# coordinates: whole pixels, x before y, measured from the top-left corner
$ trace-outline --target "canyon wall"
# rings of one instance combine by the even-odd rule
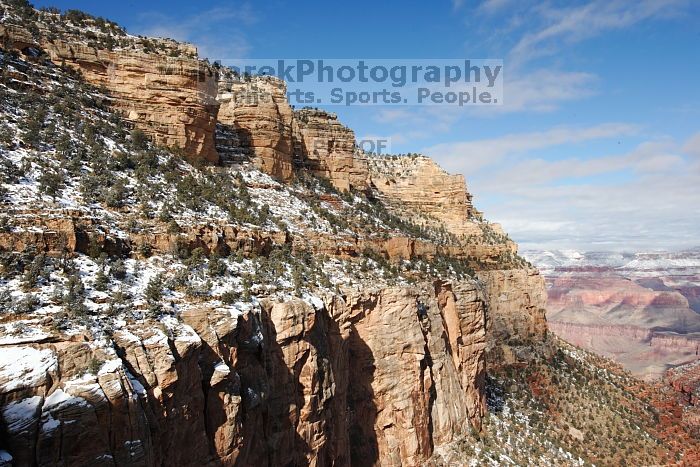
[[[427,216],[444,224],[447,230],[457,236],[480,235],[481,231],[475,223],[469,222],[469,218],[475,213],[463,175],[450,175],[429,158],[422,156],[410,156],[397,158],[387,157],[370,157],[370,184],[389,202],[399,202],[406,207],[407,211]]]
[[[46,211],[28,209],[12,212],[12,227],[0,231],[0,247],[8,252],[88,253],[92,244],[108,255],[140,260],[151,254],[172,255],[179,247],[222,255],[266,256],[275,248],[360,261],[369,248],[399,269],[405,260],[440,260],[447,276],[465,280],[429,279],[436,271],[389,286],[378,286],[371,276],[353,287],[304,299],[249,300],[236,312],[203,305],[195,298],[158,321],[140,317],[102,334],[78,326],[65,333],[48,314],[31,326],[53,330],[36,338],[0,341],[0,448],[10,451],[18,465],[421,465],[440,447],[454,442],[471,429],[479,430],[486,410],[484,385],[487,367],[526,363],[547,332],[543,311],[545,295],[542,278],[517,258],[517,247],[496,224],[485,223],[473,206],[463,175],[449,175],[427,157],[371,157],[355,149],[354,133],[329,113],[310,109],[294,111],[286,100],[284,82],[270,77],[243,78],[196,60],[194,50],[174,42],[119,36],[129,46],[111,50],[70,35],[50,38],[40,27],[39,38],[5,24],[0,34],[11,46],[33,57],[32,47],[41,47],[54,62],[79,70],[88,82],[107,88],[117,109],[161,144],[183,148],[190,157],[222,164],[210,170],[234,176],[230,166],[243,161],[284,182],[307,172],[326,178],[339,190],[360,189],[368,207],[364,215],[377,218],[377,232],[317,230],[258,229],[224,218],[171,226],[151,217],[126,232],[80,210]],[[343,196],[312,190],[317,202],[345,203]],[[384,227],[398,217],[431,229]],[[167,47],[164,53],[151,52],[152,45]],[[267,188],[284,193],[283,183]]]
[[[694,297],[698,288],[698,250],[670,252],[640,253],[560,251],[527,251],[525,255],[545,271],[548,294],[547,315],[552,332],[574,344],[617,361],[638,377],[651,380],[665,377],[668,370],[697,360],[700,346],[700,315],[694,310]]]
[[[620,362],[629,370],[638,377],[649,380],[661,379],[670,368],[700,360],[700,337],[697,333],[687,334],[680,334],[655,330],[638,326],[609,324],[583,324],[555,321],[548,321],[549,329],[555,334],[573,344]]]
[[[222,72],[218,86],[217,98],[221,106],[218,117],[219,122],[237,135],[239,144],[249,150],[256,167],[265,172],[281,180],[289,180],[293,173],[294,141],[292,133],[294,114],[287,100],[286,86],[283,81],[270,77],[257,77],[249,79],[242,79],[230,73]]]
[[[700,316],[690,308],[688,300],[679,292],[670,288],[657,290],[644,286],[637,281],[607,270],[602,270],[597,272],[579,271],[572,271],[553,273],[548,280],[550,284],[549,291],[548,311],[550,318],[557,321],[587,324],[610,324],[627,325],[670,330],[682,332],[700,331]]]
[[[118,331],[112,337],[117,355],[108,355],[77,336],[69,341],[47,339],[2,347],[2,361],[12,357],[14,364],[0,372],[2,419],[6,443],[19,465],[49,464],[92,465],[247,465],[420,465],[437,447],[453,441],[471,426],[479,427],[484,410],[484,304],[473,284],[437,282],[415,287],[344,291],[345,296],[329,296],[311,305],[300,300],[280,303],[264,301],[260,309],[235,316],[212,309],[193,308],[182,313],[183,324],[170,336],[148,322]]]
[[[22,27],[5,23],[0,26],[0,38],[11,47],[20,50],[35,46],[46,52],[52,61],[78,70],[89,83],[104,87],[113,99],[113,104],[128,119],[162,145],[181,148],[192,158],[201,158],[212,163],[217,163],[219,158],[214,146],[214,136],[218,106],[216,99],[217,89],[217,77],[211,67],[196,58],[196,50],[193,46],[163,40],[173,51],[172,56],[146,52],[143,47],[128,47],[117,50],[110,50],[86,43],[78,37],[65,39],[52,33],[46,25],[41,25],[39,38],[34,38]]]
[[[368,175],[367,158],[355,146],[355,135],[353,131],[339,122],[336,115],[325,111],[312,109],[302,109],[295,112],[297,127],[297,152],[300,156],[300,164],[303,169],[311,172],[318,176],[329,179],[334,186],[341,190],[347,190],[351,188],[358,190],[365,190],[368,185]]]

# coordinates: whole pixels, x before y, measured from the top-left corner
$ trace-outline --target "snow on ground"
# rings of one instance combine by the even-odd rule
[[[36,349],[32,347],[19,347],[12,346],[0,348],[0,391],[5,392],[9,392],[18,389],[35,387],[45,383],[48,372],[52,372],[57,370],[57,358],[55,353],[49,349]]]
[[[43,411],[61,410],[72,405],[82,405],[86,406],[90,404],[85,399],[81,397],[71,395],[60,388],[58,388],[44,400]]]
[[[43,401],[43,397],[39,396],[32,397],[12,402],[3,407],[1,413],[3,422],[6,428],[9,433],[19,433],[29,428],[32,424],[36,422],[36,418],[40,412]]]
[[[13,458],[8,452],[4,450],[0,450],[0,465],[11,465]]]
[[[3,325],[0,325],[0,345],[20,344],[30,342],[39,342],[52,336],[39,327],[38,326],[38,320],[31,319],[17,321]]]

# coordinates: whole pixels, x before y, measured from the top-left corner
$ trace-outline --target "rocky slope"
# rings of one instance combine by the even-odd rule
[[[0,51],[0,161],[2,165],[0,236],[0,465],[418,465],[440,462],[446,452],[466,463],[476,461],[463,444],[472,434],[488,433],[487,374],[516,371],[538,361],[556,365],[557,345],[547,334],[543,277],[516,254],[517,246],[494,224],[488,223],[473,207],[463,179],[445,173],[425,157],[379,159],[356,150],[353,133],[328,113],[310,109],[293,111],[284,98],[284,83],[265,77],[242,78],[196,60],[185,45],[130,36],[111,23],[79,13],[37,12],[22,1],[1,0],[3,45]],[[652,433],[639,425],[624,434],[660,459],[689,452],[662,439],[641,442]],[[542,441],[544,461],[577,464],[572,443]],[[110,68],[125,68],[118,86],[103,82],[95,55]],[[182,63],[182,73],[163,69],[152,78],[139,65],[170,63]],[[145,95],[157,91],[150,102],[134,91],[136,82],[146,81]],[[131,66],[108,54],[113,49],[123,51]],[[75,31],[81,25],[95,36],[87,40]],[[507,462],[506,453],[493,454],[492,462]],[[74,59],[63,55],[71,48],[82,52]],[[194,80],[206,86],[194,93]],[[638,420],[621,411],[621,420]]]
[[[618,365],[553,337],[549,341],[553,352],[521,368],[505,367],[491,373],[487,379],[487,401],[489,412],[481,434],[465,437],[458,442],[437,451],[429,464],[438,466],[467,465],[598,465],[612,466],[627,465],[695,465],[700,461],[700,448],[696,429],[688,418],[685,405],[677,400],[670,388],[659,385],[649,385],[634,378]]]
[[[196,48],[168,40],[152,40],[128,35],[112,23],[98,22],[78,14],[62,17],[56,13],[7,8],[0,26],[0,40],[9,48],[28,51],[41,49],[55,63],[74,68],[90,83],[108,90],[115,106],[129,120],[154,137],[156,142],[167,146],[182,148],[186,154],[212,162],[219,161],[214,144],[214,134],[218,104],[216,100],[217,85],[214,71],[206,64],[196,59]]]

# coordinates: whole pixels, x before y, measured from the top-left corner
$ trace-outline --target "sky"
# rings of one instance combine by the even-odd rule
[[[492,222],[500,222],[522,249],[640,250],[677,249],[700,246],[700,0],[601,0],[532,2],[525,0],[398,2],[357,0],[345,3],[322,1],[283,1],[173,0],[102,2],[74,0],[41,1],[34,5],[78,9],[116,21],[133,34],[169,37],[197,44],[200,55],[214,60],[231,58],[347,58],[392,59],[496,58],[504,60],[504,105],[487,107],[425,106],[326,106],[361,138],[376,136],[390,138],[393,153],[420,152],[436,159],[447,171],[464,174],[476,205]]]

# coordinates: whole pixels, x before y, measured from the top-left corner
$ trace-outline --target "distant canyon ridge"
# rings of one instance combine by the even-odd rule
[[[550,329],[565,340],[617,361],[637,376],[649,380],[668,376],[669,369],[676,373],[699,359],[700,347],[700,248],[676,252],[642,252],[634,253],[559,251],[527,251],[524,255],[545,274],[548,294],[547,317]]]

